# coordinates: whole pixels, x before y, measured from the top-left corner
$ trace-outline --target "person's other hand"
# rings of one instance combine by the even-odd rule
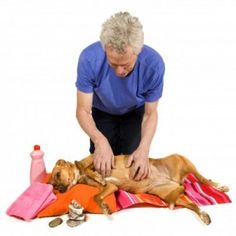
[[[115,162],[114,155],[111,148],[109,143],[105,137],[104,139],[100,139],[97,143],[95,143],[94,162],[94,166],[97,172],[98,171],[103,177],[107,176],[110,176],[111,174],[111,169],[114,168],[115,168]]]
[[[140,148],[138,148],[130,155],[127,162],[126,167],[130,167],[130,178],[136,181],[138,181],[142,180],[146,178],[150,175],[151,171],[150,169],[148,155],[148,151],[145,151]]]

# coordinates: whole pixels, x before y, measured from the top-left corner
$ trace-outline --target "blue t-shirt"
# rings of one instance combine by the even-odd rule
[[[159,54],[153,49],[145,45],[139,54],[133,70],[127,77],[123,78],[118,77],[108,63],[106,54],[100,42],[96,42],[83,50],[80,55],[78,65],[76,86],[78,90],[87,93],[93,93],[93,107],[105,112],[112,114],[119,115],[126,113],[141,106],[146,102],[153,102],[158,100],[162,96],[163,84],[163,79],[165,68],[163,60]]]

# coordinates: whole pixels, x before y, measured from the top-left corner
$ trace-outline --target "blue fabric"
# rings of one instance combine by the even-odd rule
[[[146,102],[153,102],[158,100],[162,96],[163,84],[163,79],[165,68],[163,60],[159,54],[153,49],[145,45],[138,56],[134,69],[128,76],[124,78],[118,77],[108,63],[106,55],[100,42],[96,42],[83,50],[80,55],[77,70],[77,77],[76,86],[78,90],[87,93],[93,93],[93,107],[105,112],[112,114],[121,115],[141,106]]]

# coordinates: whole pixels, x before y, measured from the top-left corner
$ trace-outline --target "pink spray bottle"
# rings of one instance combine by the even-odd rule
[[[30,154],[32,159],[31,160],[30,178],[30,182],[31,184],[37,182],[42,182],[46,175],[46,169],[43,157],[44,156],[44,152],[41,150],[39,145],[35,145],[34,148],[34,149]]]

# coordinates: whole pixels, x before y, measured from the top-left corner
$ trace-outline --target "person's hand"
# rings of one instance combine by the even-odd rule
[[[146,178],[150,175],[151,171],[150,169],[148,155],[148,151],[146,151],[140,148],[138,148],[130,155],[127,162],[126,167],[130,167],[130,178],[136,181],[138,181],[142,180]]]
[[[95,143],[94,162],[94,166],[97,172],[98,171],[103,177],[107,176],[110,176],[111,174],[111,169],[114,168],[115,168],[115,162],[113,153],[109,143],[108,142],[106,138],[102,139],[99,140],[99,141]]]

